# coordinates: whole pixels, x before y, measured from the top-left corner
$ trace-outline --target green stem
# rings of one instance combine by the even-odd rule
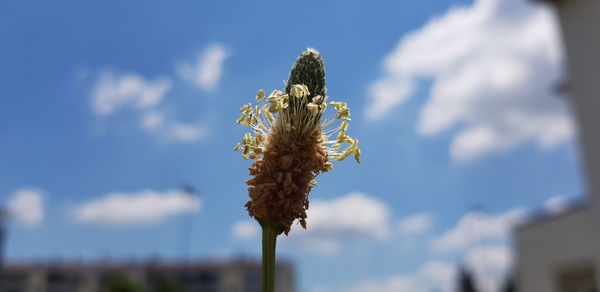
[[[275,292],[275,279],[276,245],[276,240],[279,233],[275,225],[270,222],[266,222],[262,227],[262,265],[263,269],[262,286],[262,292]]]

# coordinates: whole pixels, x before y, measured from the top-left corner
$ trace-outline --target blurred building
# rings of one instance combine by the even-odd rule
[[[4,258],[4,254],[5,242],[6,234],[5,223],[7,216],[5,209],[4,209],[0,207],[0,292],[4,291],[3,290],[3,283],[2,278],[3,280],[2,273],[3,275]]]
[[[32,263],[24,264],[8,264],[5,269],[3,277],[4,285],[2,292],[109,292],[113,291],[124,292],[128,291],[193,292],[260,292],[262,271],[260,261],[236,260],[232,261],[186,263],[151,262],[141,263],[119,263],[109,262],[87,263],[59,262],[36,264]],[[278,262],[276,278],[276,292],[294,292],[294,278],[291,264],[287,262]]]
[[[518,292],[585,292],[600,291],[600,0],[545,0],[555,6],[560,22],[567,60],[568,79],[565,89],[576,118],[581,148],[581,160],[585,169],[588,194],[584,202],[557,215],[547,215],[524,224],[516,230],[515,239],[517,254],[517,278]]]

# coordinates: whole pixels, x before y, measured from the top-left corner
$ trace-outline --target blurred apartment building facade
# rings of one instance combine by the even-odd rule
[[[559,17],[566,54],[567,68],[567,93],[578,126],[579,140],[581,148],[581,160],[585,169],[588,193],[584,203],[574,206],[559,214],[539,218],[524,224],[516,230],[515,243],[517,254],[517,263],[516,267],[518,292],[600,292],[600,0],[544,0],[554,6]]]
[[[130,263],[101,262],[93,263],[58,262],[44,263],[9,264],[4,269],[0,291],[5,292],[110,292],[114,291],[123,292],[129,291],[168,292],[257,292],[261,291],[261,280],[262,270],[260,261],[238,260],[231,261],[179,263],[160,262]],[[276,280],[276,291],[285,292],[294,292],[294,281],[292,265],[287,262],[278,262]]]

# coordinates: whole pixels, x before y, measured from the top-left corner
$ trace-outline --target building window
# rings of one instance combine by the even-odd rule
[[[569,269],[561,269],[557,275],[557,282],[560,292],[598,292],[597,286],[597,282],[595,276],[595,271],[593,265],[589,264],[581,265],[568,268]]]

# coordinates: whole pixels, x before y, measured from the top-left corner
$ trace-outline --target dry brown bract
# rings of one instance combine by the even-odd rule
[[[331,169],[331,164],[328,160],[328,155],[322,147],[323,139],[321,131],[317,131],[310,135],[296,135],[292,129],[286,136],[291,137],[297,136],[297,139],[289,139],[284,143],[280,137],[281,133],[273,132],[270,136],[263,157],[254,162],[250,168],[250,174],[255,177],[247,181],[249,195],[251,199],[246,205],[250,215],[258,219],[263,218],[271,218],[282,226],[283,232],[288,233],[294,220],[298,218],[301,225],[306,229],[306,211],[309,207],[308,194],[312,187],[312,181],[319,172],[325,172]]]

